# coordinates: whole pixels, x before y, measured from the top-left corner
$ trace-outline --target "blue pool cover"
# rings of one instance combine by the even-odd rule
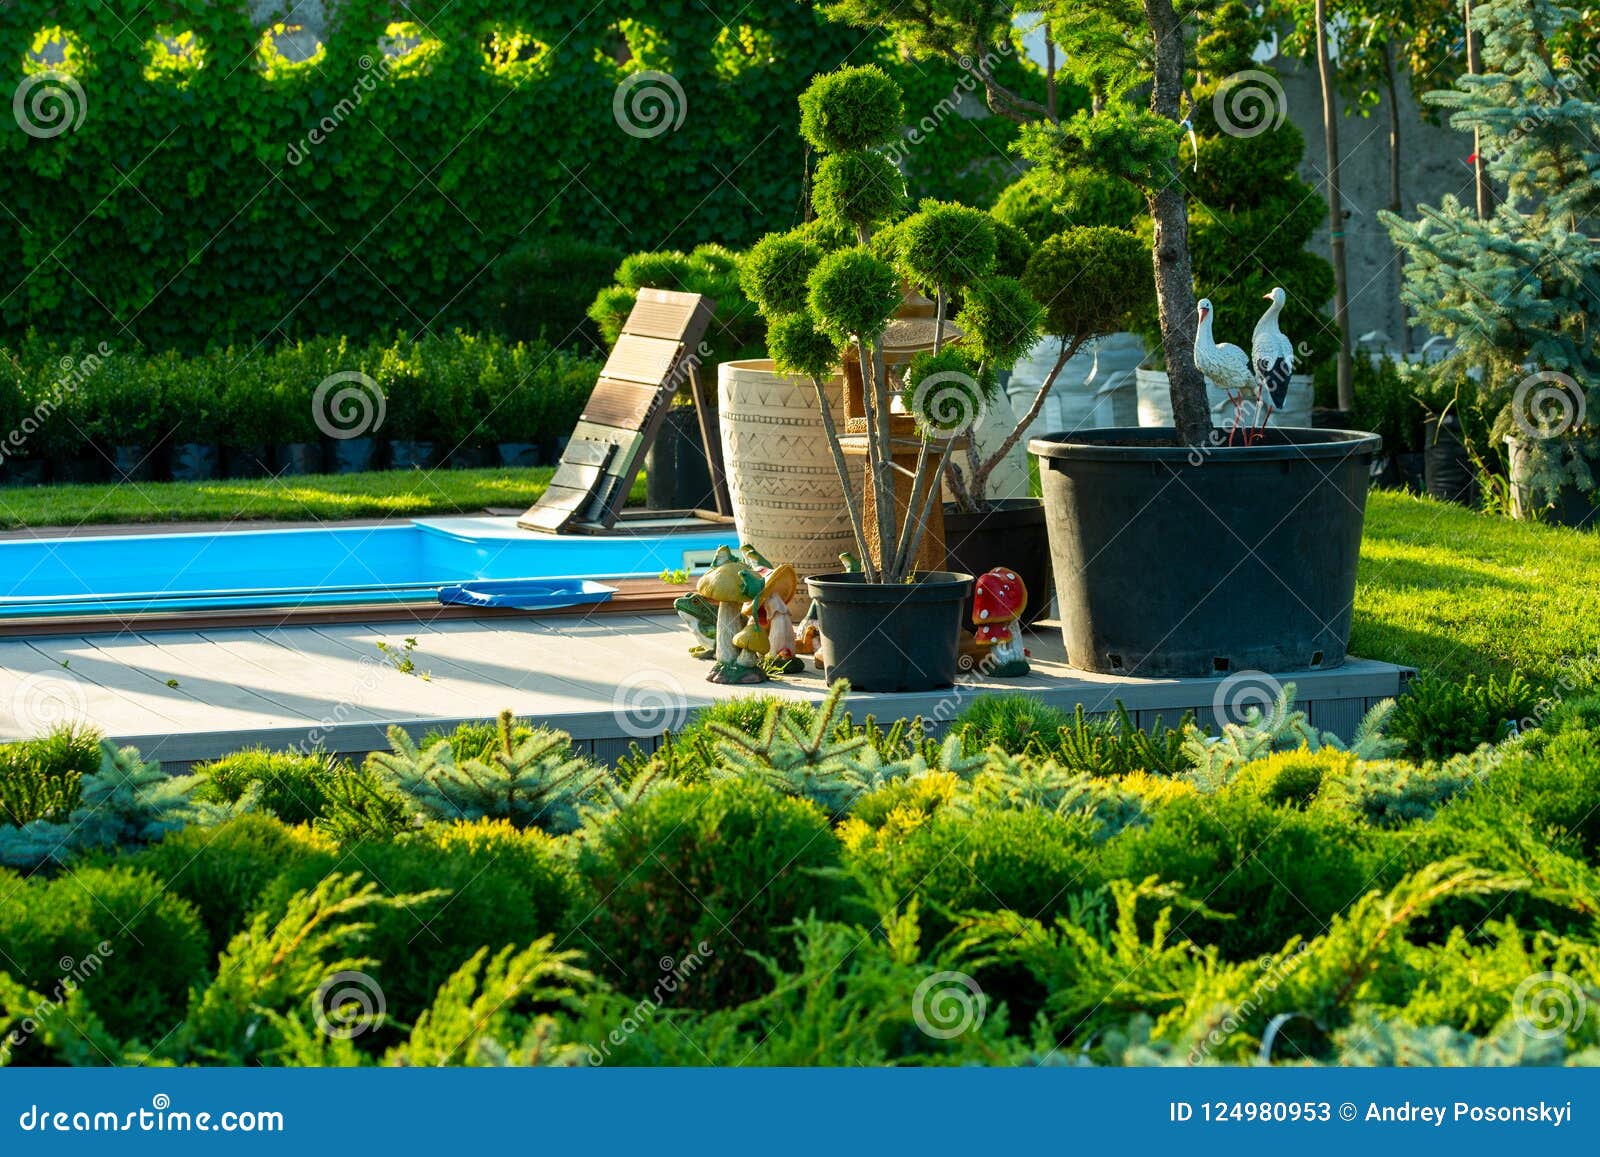
[[[608,601],[617,589],[591,580],[535,579],[514,579],[510,580],[484,580],[441,587],[438,592],[439,603],[450,605],[463,605],[488,608],[546,609],[596,604]]]

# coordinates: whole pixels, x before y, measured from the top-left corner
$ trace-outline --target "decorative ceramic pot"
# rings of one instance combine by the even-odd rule
[[[839,553],[856,549],[841,485],[823,428],[815,390],[809,378],[776,373],[769,359],[723,362],[718,367],[720,428],[725,468],[739,539],[754,544],[769,557],[790,562],[801,577],[839,570]],[[843,432],[842,380],[837,378],[826,386],[839,430]],[[854,489],[860,495],[861,460],[850,462]]]

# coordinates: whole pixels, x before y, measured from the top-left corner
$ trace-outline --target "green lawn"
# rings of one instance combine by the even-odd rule
[[[1460,678],[1520,671],[1535,683],[1550,686],[1567,670],[1600,669],[1600,534],[1519,523],[1393,492],[1373,492],[1369,500],[1351,643],[1352,653],[1414,666],[1424,673]]]
[[[320,520],[482,511],[486,507],[527,507],[543,492],[554,469],[541,467],[526,469],[399,471],[186,483],[111,484],[0,489],[0,527],[71,526],[99,523],[254,520]]]

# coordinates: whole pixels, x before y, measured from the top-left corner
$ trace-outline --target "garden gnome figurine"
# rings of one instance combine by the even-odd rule
[[[1004,568],[996,568],[979,577],[975,582],[973,618],[975,641],[985,654],[979,662],[979,670],[992,677],[1015,677],[1028,674],[1031,670],[1021,643],[1018,622],[1027,605],[1026,586],[1016,573]]]
[[[770,652],[780,665],[781,673],[790,674],[803,669],[803,663],[796,658],[797,638],[789,603],[798,589],[798,576],[791,564],[784,564],[772,569],[766,577],[762,591],[746,609],[752,623],[766,632]]]
[[[746,601],[758,597],[765,584],[761,577],[724,548],[719,550],[713,561],[716,565],[698,580],[695,593],[716,605],[715,662],[707,678],[709,682],[727,684],[751,684],[765,682],[768,676],[759,664],[759,651],[755,660],[749,658],[755,639],[744,631],[740,608]],[[744,635],[746,646],[741,647],[736,640]]]

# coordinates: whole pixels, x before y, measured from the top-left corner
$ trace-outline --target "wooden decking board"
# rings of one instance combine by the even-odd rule
[[[826,692],[824,676],[810,668],[784,681],[734,689],[705,683],[707,664],[688,655],[690,635],[670,613],[445,619],[433,624],[378,622],[268,628],[214,628],[197,631],[0,640],[0,740],[45,729],[37,720],[18,720],[13,712],[30,679],[64,679],[65,699],[81,704],[86,721],[174,767],[253,745],[280,747],[314,744],[353,755],[385,746],[385,728],[396,723],[416,733],[492,717],[502,709],[568,731],[585,748],[610,758],[636,739],[648,748],[655,737],[635,712],[664,696],[680,723],[706,705],[735,696],[772,694],[815,701]],[[1048,625],[1028,637],[1036,673],[1020,680],[970,682],[944,691],[902,695],[852,694],[850,708],[857,718],[922,715],[936,725],[946,722],[982,693],[1026,694],[1066,708],[1081,702],[1090,713],[1108,712],[1119,698],[1142,726],[1160,717],[1172,723],[1188,709],[1208,723],[1219,679],[1143,680],[1089,675],[1064,667],[1059,631]],[[1410,672],[1386,664],[1353,659],[1342,668],[1281,676],[1299,684],[1299,700],[1323,726],[1351,727],[1375,700],[1401,691]],[[408,634],[418,639],[411,659],[429,678],[399,672],[376,650],[379,639],[399,648]]]

